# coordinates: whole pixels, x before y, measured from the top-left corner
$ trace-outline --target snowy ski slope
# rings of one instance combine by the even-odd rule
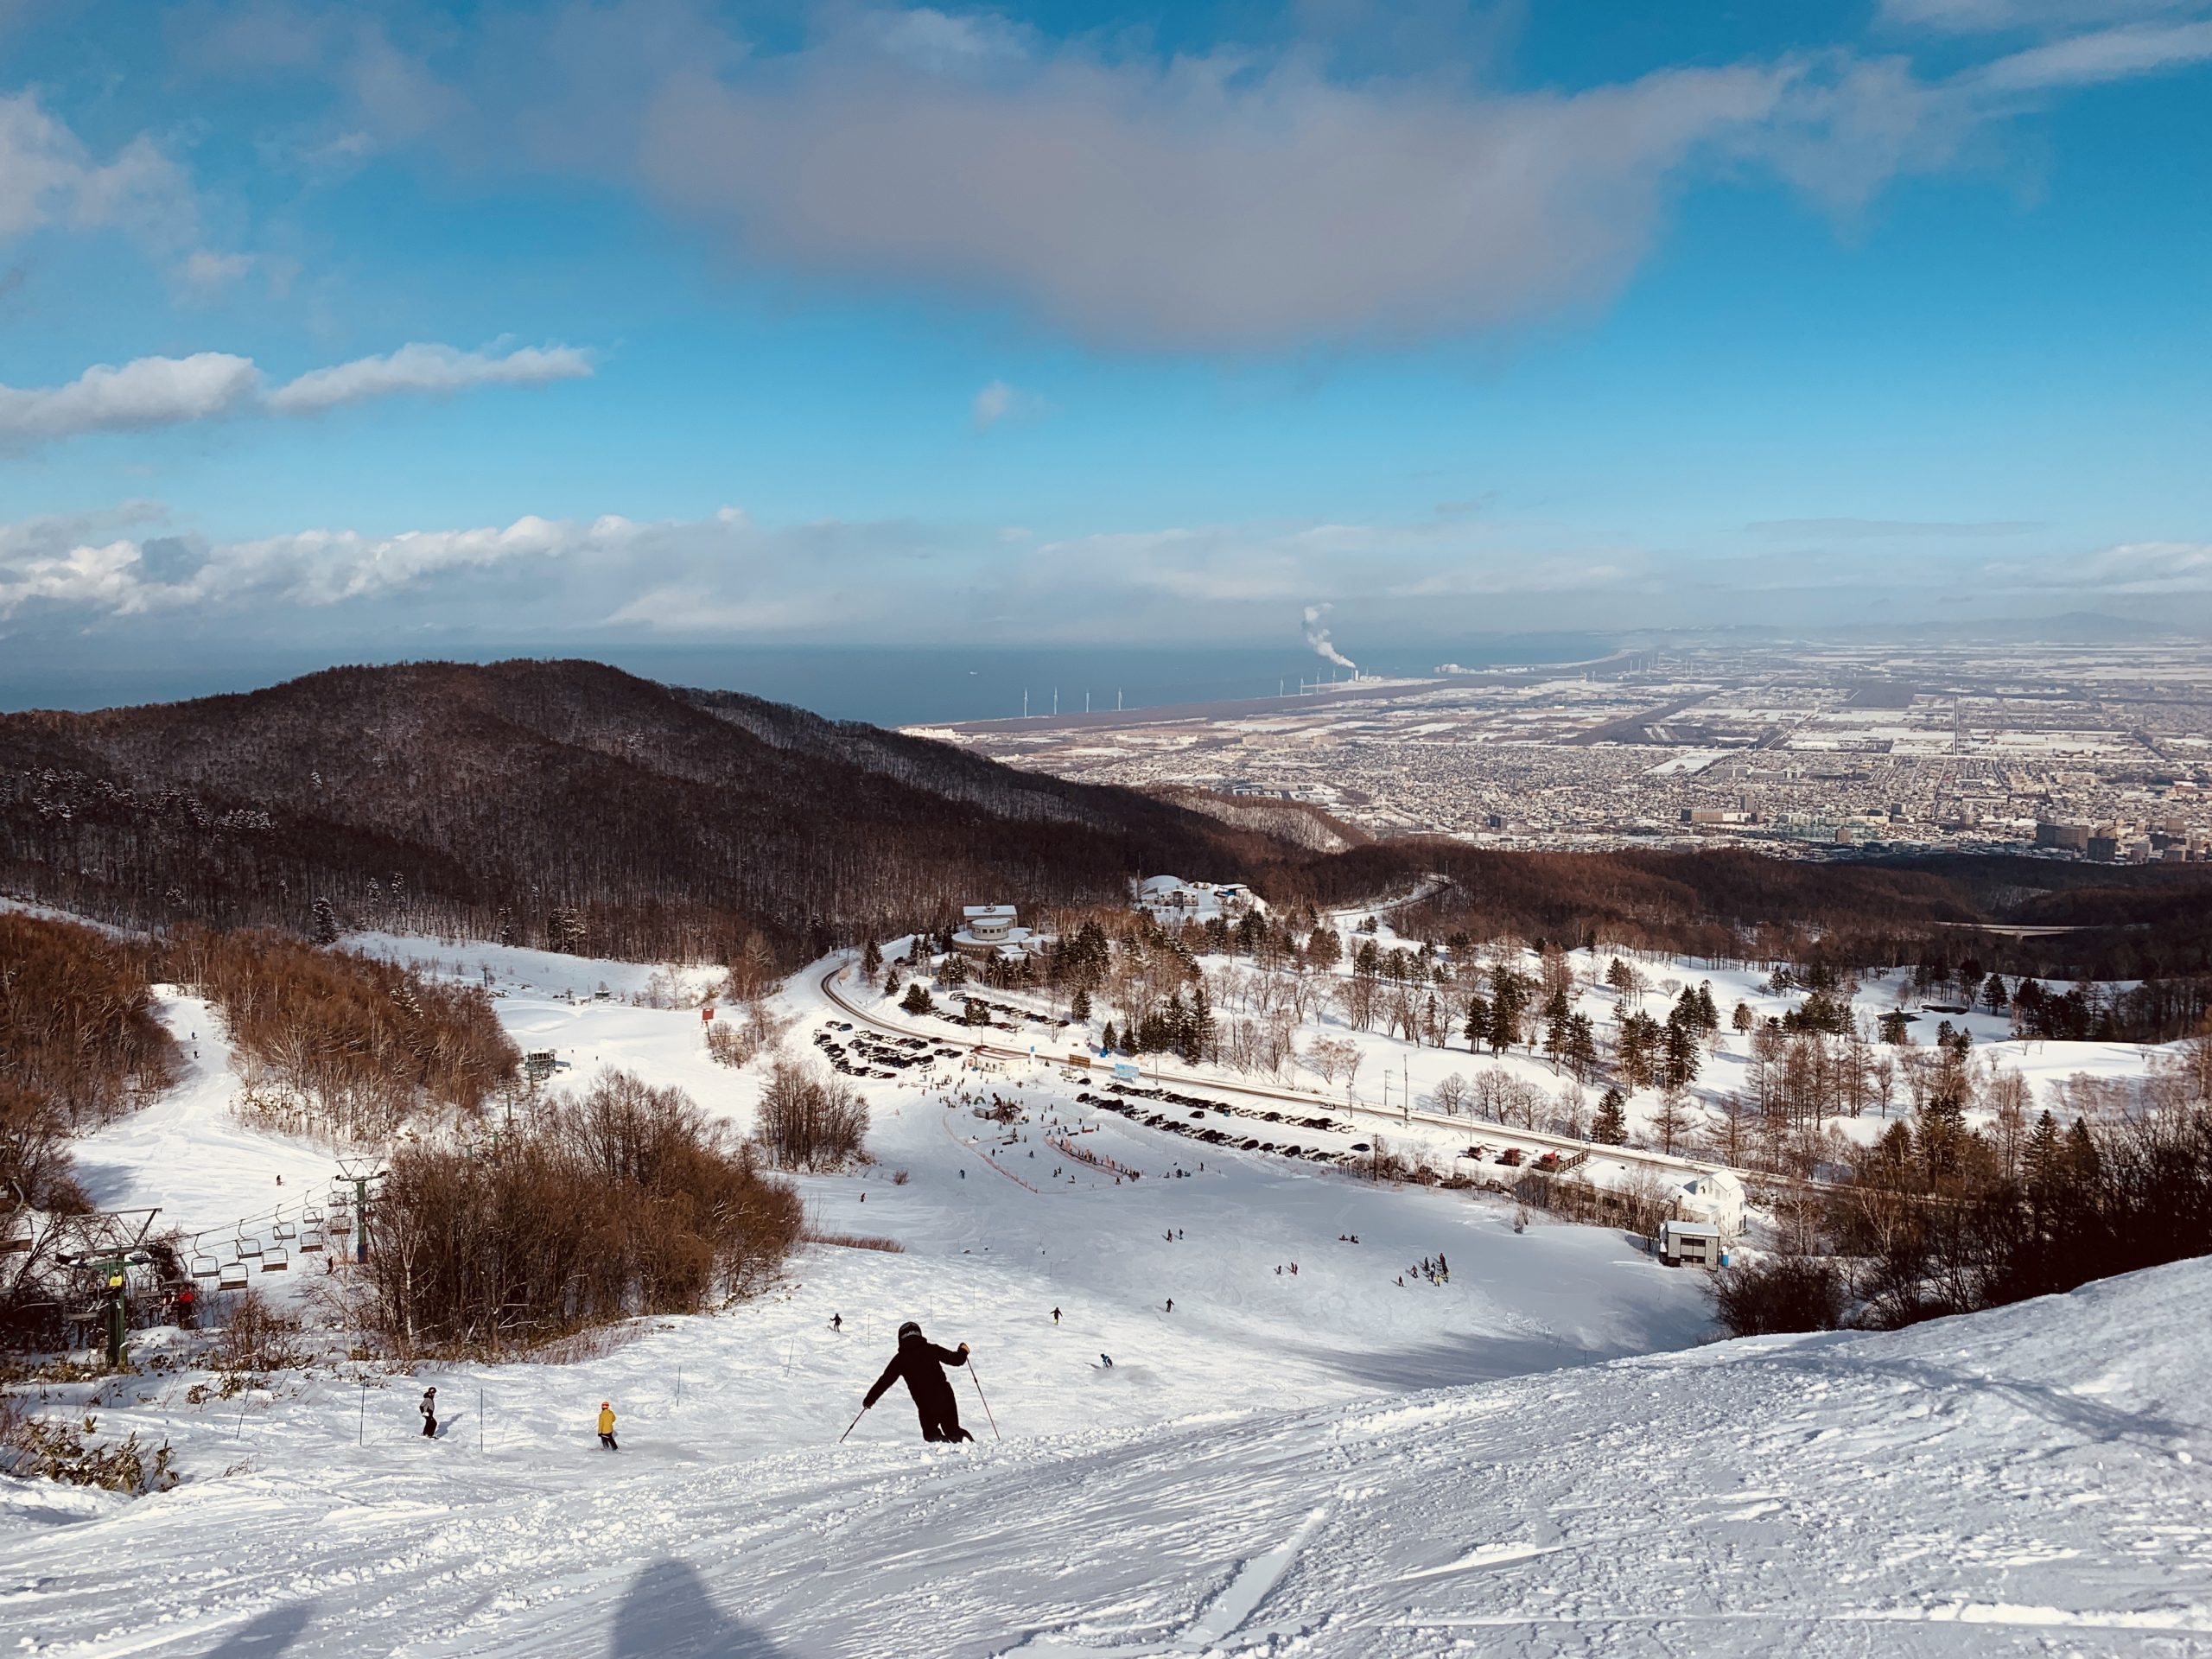
[[[428,1368],[414,1377],[326,1366],[232,1399],[189,1397],[206,1373],[160,1372],[51,1391],[46,1408],[175,1445],[183,1485],[142,1501],[0,1479],[0,1651],[119,1655],[939,1655],[2212,1653],[2212,1544],[2202,1366],[2212,1270],[2196,1262],[1909,1333],[1696,1346],[1709,1329],[1698,1274],[1660,1268],[1614,1232],[1539,1224],[1516,1235],[1510,1207],[1457,1193],[1374,1187],[1335,1171],[1212,1149],[1101,1115],[1083,1142],[1147,1173],[1135,1184],[1056,1159],[1034,1123],[1014,1138],[902,1078],[868,1083],[879,1166],[864,1174],[802,1181],[817,1227],[897,1237],[905,1254],[810,1246],[771,1295],[718,1317],[644,1322],[608,1353],[570,1364]],[[201,1008],[170,1006],[201,1038],[200,1066],[168,1100],[88,1142],[83,1161],[110,1201],[162,1202],[166,1222],[213,1227],[327,1169],[326,1155],[231,1122],[221,1052]],[[493,971],[518,1040],[558,1052],[579,1082],[598,1064],[626,1065],[744,1121],[753,1081],[706,1059],[696,1012],[592,1000],[612,966],[474,948],[445,952],[452,972]],[[970,1341],[1001,1442],[969,1377],[953,1378],[976,1446],[925,1448],[899,1390],[836,1444],[909,1316],[941,1342]],[[786,993],[798,1049],[826,1017],[816,970]],[[435,1382],[447,1425],[435,1443],[416,1434],[414,1398]],[[621,1414],[621,1452],[601,1451],[590,1420],[602,1397]],[[1050,1074],[1027,1091],[1038,1113],[1079,1118]],[[1441,1249],[1451,1282],[1395,1280]]]

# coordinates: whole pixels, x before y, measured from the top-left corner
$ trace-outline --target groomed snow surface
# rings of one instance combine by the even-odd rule
[[[418,1376],[276,1373],[272,1392],[190,1403],[194,1375],[156,1371],[51,1393],[46,1408],[176,1446],[181,1485],[143,1500],[0,1479],[0,1651],[123,1655],[827,1656],[2083,1654],[2212,1654],[2211,1397],[2202,1385],[2212,1267],[2191,1262],[1989,1314],[1886,1334],[1697,1345],[1709,1332],[1700,1274],[1658,1268],[1617,1232],[1535,1224],[1516,1235],[1510,1206],[1457,1193],[1372,1187],[1339,1172],[1214,1149],[1077,1107],[1048,1071],[1024,1089],[1033,1118],[1013,1139],[908,1074],[868,1084],[875,1168],[801,1182],[818,1228],[895,1236],[905,1254],[809,1246],[775,1292],[720,1316],[640,1322],[607,1354],[566,1365],[427,1368]],[[105,1199],[163,1203],[165,1223],[213,1228],[329,1171],[327,1156],[235,1125],[206,1010],[173,1000],[168,1015],[201,1033],[200,1065],[168,1100],[92,1140],[81,1159]],[[607,966],[448,948],[452,971],[494,970],[501,1014],[525,1047],[555,1047],[580,1082],[599,1064],[626,1065],[744,1122],[754,1084],[705,1058],[697,1013],[589,1000]],[[908,1317],[939,1342],[974,1344],[977,1378],[952,1374],[974,1446],[924,1446],[899,1389],[836,1445]],[[1059,1158],[1042,1137],[1049,1115],[1103,1156],[1146,1173],[1133,1184]],[[828,1016],[815,974],[786,995],[799,1051]],[[599,1448],[591,1421],[602,1397],[620,1413],[620,1452]],[[445,1433],[422,1440],[413,1402],[435,1382]],[[1449,1284],[1398,1275],[1441,1249]]]

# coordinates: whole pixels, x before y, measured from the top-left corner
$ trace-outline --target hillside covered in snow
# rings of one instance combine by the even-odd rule
[[[525,1364],[364,1361],[302,1337],[302,1363],[217,1366],[177,1331],[141,1333],[133,1373],[40,1384],[35,1410],[171,1450],[175,1488],[137,1499],[29,1480],[0,1480],[0,1610],[26,1653],[494,1655],[1720,1654],[2186,1653],[2212,1643],[2212,1548],[2201,1353],[2212,1274],[2195,1262],[1913,1331],[1713,1343],[1702,1274],[1663,1268],[1621,1231],[1533,1220],[1500,1196],[1362,1180],[1354,1168],[1192,1141],[1099,1107],[1054,1066],[1004,1061],[861,1077],[873,1163],[798,1180],[816,1234],[895,1240],[898,1251],[809,1244],[768,1294],[709,1317],[643,1320]],[[161,1204],[167,1221],[212,1239],[323,1189],[331,1154],[241,1122],[232,1057],[207,1003],[164,990],[182,1074],[162,1099],[80,1142],[79,1174],[103,1205]],[[623,1066],[676,1084],[742,1128],[759,1071],[715,1065],[702,1042],[698,977],[511,949],[385,938],[358,943],[493,988],[501,1024],[569,1078]],[[853,1421],[903,1319],[974,1348],[970,1374],[950,1373],[974,1445],[924,1446],[901,1389]],[[774,1004],[792,1045],[856,1043],[839,996],[867,996],[820,967],[792,980]],[[257,1286],[302,1309],[344,1275],[305,1257]],[[601,1399],[617,1411],[621,1450],[603,1451],[592,1433]],[[442,1433],[417,1433],[416,1396],[436,1386]]]

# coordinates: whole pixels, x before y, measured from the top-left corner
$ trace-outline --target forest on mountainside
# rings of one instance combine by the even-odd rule
[[[1128,791],[1080,785],[1014,771],[951,749],[726,694],[683,694],[595,664],[525,662],[335,669],[252,694],[83,715],[41,712],[0,717],[0,887],[128,926],[270,925],[325,939],[346,928],[442,931],[627,958],[730,959],[756,935],[786,964],[854,937],[944,922],[963,903],[1119,899],[1131,877],[1163,868],[1229,879],[1268,844],[1262,838]]]

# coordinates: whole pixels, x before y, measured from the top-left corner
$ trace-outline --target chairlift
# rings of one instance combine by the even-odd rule
[[[194,1278],[213,1278],[217,1276],[220,1269],[220,1264],[213,1255],[195,1253],[192,1258],[191,1273]]]
[[[310,1226],[302,1230],[296,1248],[303,1254],[321,1253],[326,1247],[325,1235],[321,1228]]]
[[[310,1204],[304,1207],[302,1221],[303,1226],[311,1228],[323,1225],[326,1212],[321,1205]]]
[[[274,1238],[280,1241],[289,1240],[296,1237],[297,1230],[296,1224],[287,1219],[279,1219],[274,1223],[271,1231]]]
[[[216,1287],[219,1291],[242,1290],[247,1287],[249,1281],[248,1266],[242,1259],[222,1265]]]
[[[261,1268],[264,1273],[287,1270],[289,1265],[288,1254],[282,1243],[272,1246],[262,1257]]]
[[[235,1241],[235,1254],[240,1260],[258,1257],[264,1249],[258,1236],[240,1235]]]

